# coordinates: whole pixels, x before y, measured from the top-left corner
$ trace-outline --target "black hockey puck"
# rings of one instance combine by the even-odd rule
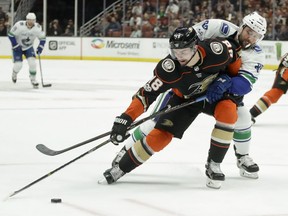
[[[51,203],[61,203],[62,201],[62,199],[58,198],[52,198],[51,201]]]

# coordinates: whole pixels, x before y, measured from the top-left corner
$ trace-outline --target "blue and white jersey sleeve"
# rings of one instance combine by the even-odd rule
[[[197,34],[201,41],[202,40],[218,37],[227,37],[232,35],[237,31],[239,27],[228,21],[219,19],[208,19],[194,25],[193,27],[197,33]]]

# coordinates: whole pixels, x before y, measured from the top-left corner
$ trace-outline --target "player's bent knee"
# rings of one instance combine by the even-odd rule
[[[171,141],[173,137],[174,136],[170,133],[166,131],[157,129],[153,129],[148,135],[146,138],[146,142],[154,152],[158,152],[160,151],[168,145]]]
[[[214,116],[216,120],[217,121],[228,124],[235,124],[237,120],[238,117],[237,112],[237,107],[235,103],[231,100],[223,100],[219,102],[218,103],[215,108],[214,115]]]
[[[242,106],[240,107],[238,107],[237,114],[238,114],[238,118],[235,126],[235,129],[241,129],[250,128],[252,124],[251,119],[251,115],[249,111],[246,107]]]
[[[18,61],[16,62],[15,62],[13,67],[13,71],[17,73],[21,70],[23,64],[21,63],[23,62]]]

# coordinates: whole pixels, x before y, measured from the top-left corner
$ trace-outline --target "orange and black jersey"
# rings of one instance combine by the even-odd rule
[[[171,89],[172,89],[176,95],[187,99],[199,96],[205,94],[207,88],[212,81],[217,77],[219,73],[225,73],[228,65],[239,60],[238,52],[241,48],[239,44],[230,38],[216,38],[214,39],[205,40],[198,43],[198,51],[200,58],[198,62],[193,67],[181,66],[179,62],[175,60],[169,55],[158,63],[154,71],[154,77],[143,86],[136,94],[131,104],[125,113],[129,115],[134,119],[138,117],[143,112],[147,110],[150,105],[154,102],[159,94]]]

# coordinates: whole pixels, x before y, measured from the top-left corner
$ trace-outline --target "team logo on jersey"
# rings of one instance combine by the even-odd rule
[[[252,48],[257,52],[262,52],[262,50],[260,46],[256,45],[255,44]]]
[[[210,45],[210,47],[213,52],[214,53],[218,55],[222,53],[223,51],[223,47],[221,43],[219,42],[212,42]]]
[[[221,23],[220,31],[223,35],[227,36],[228,35],[230,30],[228,24],[226,23]]]
[[[165,71],[170,73],[170,72],[174,71],[175,67],[175,66],[174,62],[170,59],[165,59],[162,63],[162,67]]]

